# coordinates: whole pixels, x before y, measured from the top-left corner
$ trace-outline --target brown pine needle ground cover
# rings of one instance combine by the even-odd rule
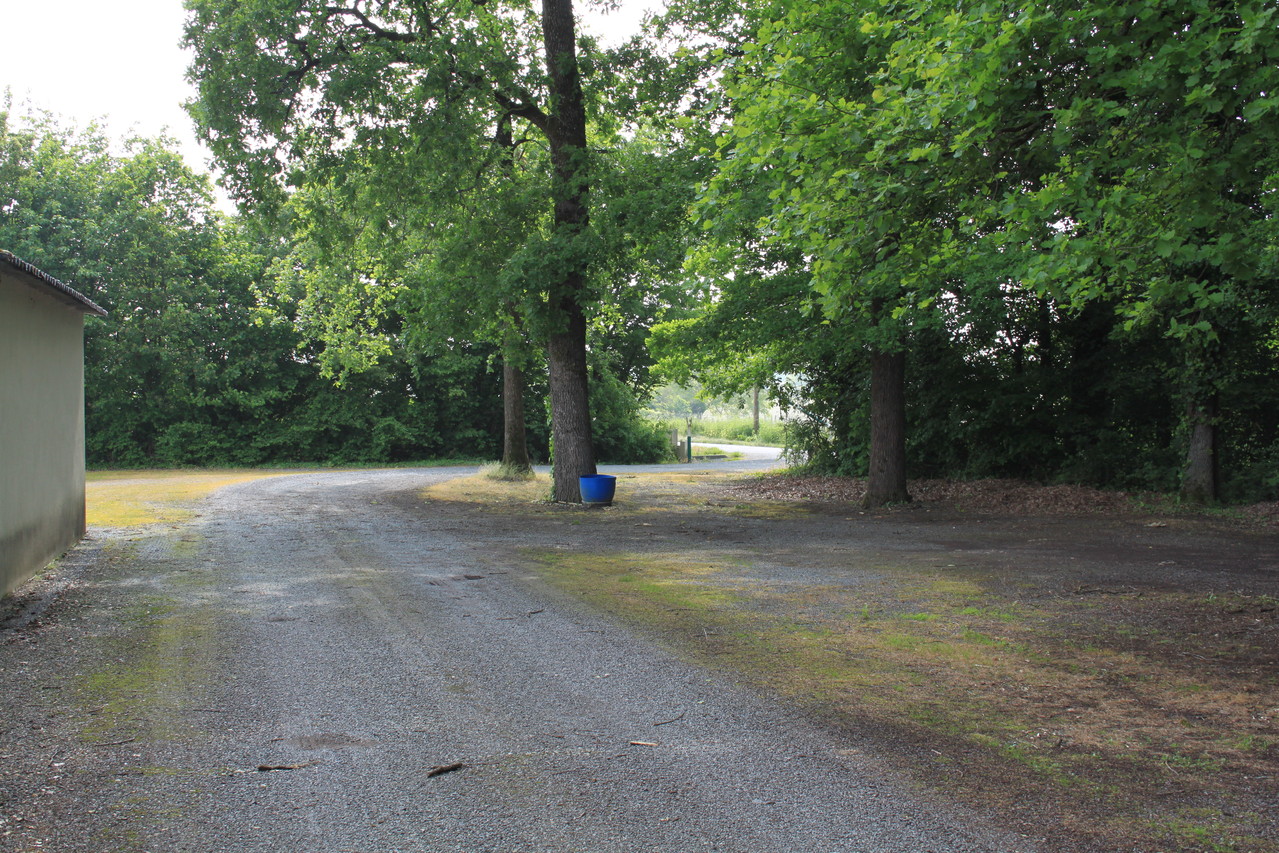
[[[920,779],[1048,839],[1050,850],[1279,851],[1279,544],[1272,507],[1205,515],[1154,500],[1072,487],[1042,488],[1016,483],[914,483],[912,504],[868,513],[856,505],[863,484],[843,479],[782,477],[736,479],[639,474],[619,483],[619,501],[608,511],[486,501],[485,513],[525,525],[531,515],[589,531],[588,537],[520,548],[519,555],[548,581],[598,607],[655,632],[685,654],[797,703],[850,737],[851,748],[885,749]]]

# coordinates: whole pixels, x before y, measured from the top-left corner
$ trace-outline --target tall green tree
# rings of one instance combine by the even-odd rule
[[[1273,153],[1263,142],[1274,134],[1275,11],[1265,4],[1170,1],[1103,4],[1083,1],[1022,4],[966,2],[950,6],[832,1],[765,3],[752,41],[742,46],[722,79],[734,113],[719,149],[721,164],[701,203],[707,222],[745,203],[759,210],[757,241],[800,248],[827,320],[846,330],[867,353],[871,372],[870,502],[904,497],[904,364],[911,348],[925,341],[970,338],[973,318],[994,317],[1030,300],[1040,317],[1030,353],[1051,373],[1054,329],[1084,313],[1111,313],[1116,323],[1096,325],[1104,335],[1133,335],[1152,327],[1180,347],[1183,363],[1172,384],[1182,390],[1188,453],[1186,495],[1206,499],[1215,494],[1214,430],[1226,348],[1256,346],[1273,326]]]
[[[1180,363],[1170,378],[1180,404],[1186,456],[1181,493],[1190,500],[1212,501],[1220,492],[1220,399],[1231,380],[1230,361],[1273,335],[1277,304],[1273,188],[1279,177],[1279,156],[1270,142],[1279,131],[1279,65],[1279,10],[1264,2],[1222,3],[1205,0],[1148,2],[1035,7],[1024,26],[1033,36],[1021,52],[1026,69],[1005,58],[1005,82],[986,81],[984,92],[1037,86],[1043,93],[1035,121],[1052,160],[1034,185],[1004,196],[1009,241],[1026,241],[1041,250],[1026,256],[1022,277],[1039,289],[1075,306],[1097,301],[1114,306],[1128,330],[1153,329],[1175,344]]]
[[[473,147],[454,159],[446,181],[428,155],[420,158],[417,168],[402,168],[393,176],[359,150],[345,151],[341,172],[310,178],[290,196],[283,229],[293,248],[277,267],[280,286],[296,301],[304,332],[325,343],[325,370],[337,376],[371,368],[397,345],[428,352],[449,348],[461,339],[500,346],[505,410],[503,462],[510,471],[530,469],[523,410],[525,369],[538,364],[528,317],[538,315],[540,297],[526,268],[544,245],[550,217],[544,202],[549,193],[544,153],[513,134],[510,116],[499,121],[493,140],[468,140]]]
[[[239,197],[269,203],[307,171],[306,181],[342,163],[344,151],[360,149],[393,180],[405,162],[421,163],[414,153],[434,152],[446,174],[453,171],[449,156],[475,150],[475,139],[491,140],[501,123],[516,120],[534,129],[547,151],[552,226],[545,256],[534,283],[540,298],[539,335],[548,355],[555,454],[554,494],[558,500],[579,500],[578,476],[595,472],[586,359],[586,280],[590,258],[589,199],[591,172],[586,132],[588,103],[581,84],[572,0],[543,0],[538,11],[529,3],[442,3],[413,0],[341,7],[314,0],[191,0],[186,42],[196,52],[192,71],[200,90],[191,111]]]

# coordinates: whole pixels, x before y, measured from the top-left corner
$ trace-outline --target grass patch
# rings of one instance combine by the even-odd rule
[[[1220,853],[1247,853],[1254,850],[1267,850],[1272,849],[1265,840],[1254,836],[1238,833],[1232,830],[1232,820],[1218,810],[1206,808],[1188,808],[1173,817],[1157,821],[1155,825],[1169,844],[1177,844],[1183,849],[1190,849]]]
[[[752,444],[767,446],[783,446],[785,442],[785,428],[783,424],[767,421],[761,421],[758,435],[754,431],[753,418],[706,419],[694,421],[694,439],[709,439],[732,443]]]
[[[197,503],[214,490],[234,484],[264,478],[322,471],[418,467],[463,464],[455,460],[384,465],[345,465],[338,468],[318,466],[278,467],[251,469],[130,469],[93,470],[86,472],[86,504],[87,522],[90,526],[109,527],[131,527],[162,523],[178,523],[194,518]]]
[[[496,507],[533,504],[548,501],[552,482],[548,475],[536,474],[527,478],[510,478],[499,476],[491,476],[482,469],[480,473],[451,479],[425,488],[419,493],[424,499],[481,504]]]
[[[216,489],[237,483],[295,472],[275,472],[260,470],[220,470],[216,471],[160,470],[114,471],[91,471],[86,474],[86,506],[87,522],[90,526],[107,527],[130,527],[161,523],[176,523],[188,520],[195,515],[194,508],[198,501]]]
[[[480,467],[480,475],[489,479],[505,482],[522,482],[536,479],[537,475],[532,469],[518,467],[502,462],[489,462]]]
[[[637,554],[620,552],[588,553],[526,548],[522,553],[537,565],[543,577],[562,588],[571,590],[594,605],[611,610],[624,603],[626,616],[651,624],[698,625],[721,624],[718,615],[726,605],[742,600],[742,593],[730,587],[723,575],[733,567],[727,563],[714,563],[677,553]]]
[[[81,737],[88,742],[116,741],[124,737],[168,740],[199,735],[183,712],[193,704],[193,698],[212,686],[216,649],[215,622],[212,613],[203,608],[185,608],[162,596],[147,596],[115,616],[120,634],[104,641],[108,649],[95,657],[102,665],[80,677],[77,692],[81,703],[88,709],[91,716],[81,730]]]
[[[691,514],[710,510],[738,515],[750,515],[755,505],[723,503],[714,499],[726,475],[673,471],[660,473],[630,472],[618,474],[616,493],[612,507],[588,510],[593,513],[603,512],[614,518],[654,512]],[[585,511],[578,504],[557,504],[550,500],[552,480],[547,474],[537,474],[531,479],[510,480],[490,477],[482,471],[472,475],[459,477],[427,487],[419,493],[423,499],[475,504],[489,510],[540,514]],[[797,512],[783,506],[760,505],[761,516],[789,517]]]
[[[1232,641],[1207,639],[1223,647],[1191,659],[1163,643],[1170,629],[1154,624],[1168,613],[1180,619],[1219,620],[1223,612],[1250,615],[1268,602],[1149,592],[1139,598],[1097,600],[1079,596],[1018,600],[994,592],[970,571],[875,563],[883,582],[871,592],[866,584],[798,586],[774,580],[767,566],[731,565],[708,550],[688,554],[582,553],[557,551],[525,551],[546,580],[594,605],[660,633],[683,654],[794,700],[842,726],[886,733],[888,742],[928,744],[924,752],[967,769],[939,781],[976,801],[989,801],[1003,789],[1013,803],[1029,786],[1064,823],[1104,802],[1107,816],[1073,822],[1082,834],[1109,833],[1108,839],[1173,839],[1169,850],[1279,851],[1274,839],[1258,843],[1248,819],[1215,827],[1216,846],[1195,847],[1212,821],[1188,822],[1165,790],[1192,790],[1191,800],[1229,801],[1236,791],[1273,772],[1274,737],[1256,730],[1270,708],[1279,707],[1279,688],[1250,675],[1235,683],[1216,665]],[[1232,838],[1249,838],[1251,846],[1236,846]]]
[[[701,457],[716,456],[723,457],[728,460],[739,460],[744,458],[745,454],[740,451],[728,451],[722,448],[711,445],[702,445],[694,444],[692,449],[694,458]]]

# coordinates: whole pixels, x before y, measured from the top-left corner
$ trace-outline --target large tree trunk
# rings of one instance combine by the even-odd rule
[[[907,490],[905,440],[905,353],[872,350],[870,354],[871,376],[871,416],[869,477],[864,503],[867,508],[909,501],[910,497]]]
[[[512,473],[525,473],[531,471],[531,461],[527,450],[525,415],[523,395],[525,386],[523,372],[516,362],[514,353],[509,350],[504,354],[503,371],[504,435],[502,461],[503,468]]]
[[[1184,500],[1194,503],[1203,504],[1215,502],[1219,496],[1219,469],[1217,431],[1216,425],[1218,404],[1215,392],[1201,401],[1191,401],[1187,407],[1187,421],[1190,432],[1181,495]]]
[[[558,326],[548,339],[548,358],[552,413],[553,465],[553,498],[558,501],[580,502],[579,476],[596,473],[589,406],[586,355],[586,321],[580,300],[585,280],[585,264],[569,260],[557,285],[550,288],[550,304],[556,309]],[[550,109],[545,128],[555,175],[554,230],[557,244],[568,247],[588,225],[587,197],[590,185],[586,157],[586,118],[577,63],[572,0],[542,0],[542,21],[547,67],[550,84]]]
[[[549,373],[552,408],[553,470],[553,498],[558,501],[581,501],[579,477],[596,473],[588,400],[588,391],[585,349],[585,320],[581,309],[574,304],[563,308],[564,313],[571,315],[569,331],[551,336],[548,345]]]

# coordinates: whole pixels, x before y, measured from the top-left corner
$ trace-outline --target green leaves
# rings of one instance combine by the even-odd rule
[[[1279,11],[1267,3],[1222,4],[1203,0],[1136,0],[1115,4],[1079,0],[1070,4],[965,2],[955,5],[778,0],[749,7],[758,23],[720,79],[732,117],[719,134],[714,174],[694,205],[706,243],[688,269],[719,298],[688,328],[672,327],[656,337],[665,362],[675,358],[671,341],[728,336],[738,347],[704,344],[686,359],[680,375],[710,375],[760,346],[747,321],[733,322],[731,308],[751,306],[753,324],[805,323],[812,338],[839,327],[842,352],[914,342],[943,331],[950,346],[976,362],[1009,351],[1018,371],[1037,358],[1051,368],[1055,335],[1066,335],[1072,317],[1109,318],[1115,336],[1158,348],[1173,389],[1229,388],[1228,373],[1215,366],[1208,384],[1184,374],[1205,369],[1206,358],[1178,359],[1178,348],[1249,360],[1271,340],[1279,311],[1278,257],[1279,117]],[[749,295],[782,276],[793,284],[794,311]],[[783,367],[816,377],[851,361],[828,355],[820,368],[780,347]]]

